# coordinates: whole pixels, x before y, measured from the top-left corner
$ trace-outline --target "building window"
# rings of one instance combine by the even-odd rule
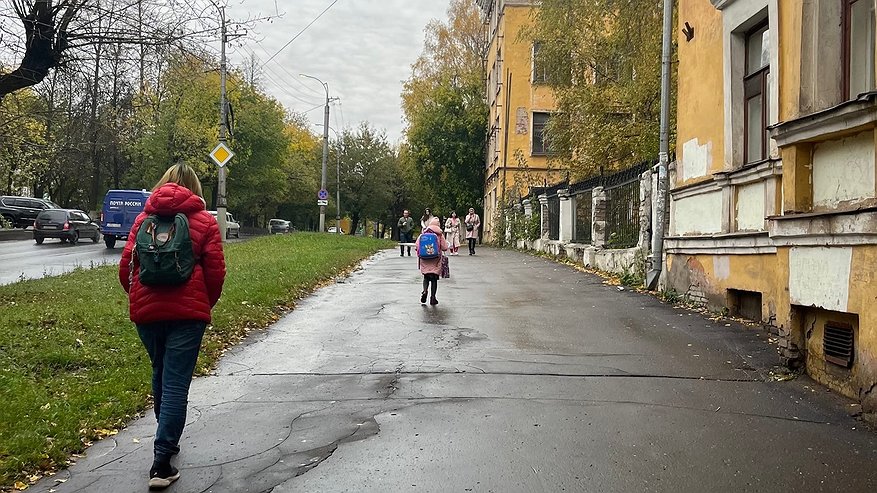
[[[765,23],[746,34],[746,52],[744,86],[744,162],[749,163],[765,160],[768,154],[769,133],[767,129],[770,118],[769,110],[770,92],[770,55],[769,26]]]
[[[541,112],[534,112],[532,116],[532,150],[531,154],[535,156],[538,155],[547,155],[547,147],[544,134],[546,125],[550,116],[549,113]]]
[[[844,78],[843,82],[844,100],[854,99],[860,94],[873,90],[875,86],[875,8],[873,0],[843,0],[843,57],[844,67],[843,72]]]
[[[544,59],[545,58],[539,54],[542,48],[542,43],[539,41],[534,41],[532,48],[532,84],[543,84],[548,82],[548,75],[547,64]]]

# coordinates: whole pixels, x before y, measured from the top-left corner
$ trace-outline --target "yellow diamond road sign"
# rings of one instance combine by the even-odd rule
[[[210,153],[210,156],[218,166],[223,167],[230,161],[234,154],[224,143],[220,142]]]

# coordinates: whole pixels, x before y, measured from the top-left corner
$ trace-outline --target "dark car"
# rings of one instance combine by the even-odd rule
[[[290,233],[290,222],[286,220],[280,219],[270,219],[269,222],[269,233],[273,234]]]
[[[101,238],[101,233],[98,222],[93,221],[84,211],[72,209],[48,209],[39,213],[34,223],[34,239],[37,244],[42,244],[45,238],[58,238],[63,243],[75,244],[81,239],[90,239],[96,244]]]
[[[59,206],[48,200],[28,197],[12,196],[0,196],[0,215],[14,227],[26,228],[32,225],[37,216],[41,211],[49,209],[59,209]]]

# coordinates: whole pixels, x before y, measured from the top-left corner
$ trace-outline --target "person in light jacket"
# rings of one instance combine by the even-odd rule
[[[423,289],[421,295],[420,302],[425,305],[430,286],[431,289],[430,305],[437,305],[438,301],[436,297],[437,285],[438,280],[441,274],[443,252],[448,251],[448,243],[445,239],[438,218],[433,217],[423,232],[418,238],[416,242],[416,250],[420,253],[420,243],[424,233],[430,232],[436,235],[439,242],[439,247],[440,253],[438,257],[430,259],[418,258],[420,272],[423,276]]]
[[[461,241],[460,236],[461,222],[455,211],[452,211],[450,217],[445,222],[445,233],[449,246],[450,255],[457,256]]]
[[[478,232],[481,224],[479,215],[475,213],[474,208],[469,208],[468,213],[464,220],[466,227],[466,236],[469,248],[469,255],[475,255],[475,245],[478,238]]]
[[[180,452],[179,442],[186,422],[188,393],[205,329],[211,321],[211,311],[220,298],[226,273],[222,242],[217,221],[207,212],[199,179],[192,168],[184,163],[169,168],[159,181],[132,227],[119,264],[119,280],[123,289],[128,293],[130,315],[152,364],[152,388],[157,428],[154,441],[154,461],[149,472],[149,489],[164,489],[180,477],[179,471],[171,464],[171,458]],[[186,214],[193,252],[197,262],[190,278],[183,284],[172,286],[149,286],[139,281],[139,261],[134,252],[138,230],[149,215],[172,216],[178,213]]]
[[[431,219],[434,217],[430,209],[426,208],[422,216],[420,221],[421,227],[421,232],[425,231],[430,223]]]

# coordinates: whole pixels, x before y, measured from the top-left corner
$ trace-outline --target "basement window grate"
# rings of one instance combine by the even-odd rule
[[[852,325],[843,323],[830,321],[825,323],[824,327],[823,342],[823,350],[826,361],[845,368],[849,368],[852,366],[854,351],[854,333]]]

